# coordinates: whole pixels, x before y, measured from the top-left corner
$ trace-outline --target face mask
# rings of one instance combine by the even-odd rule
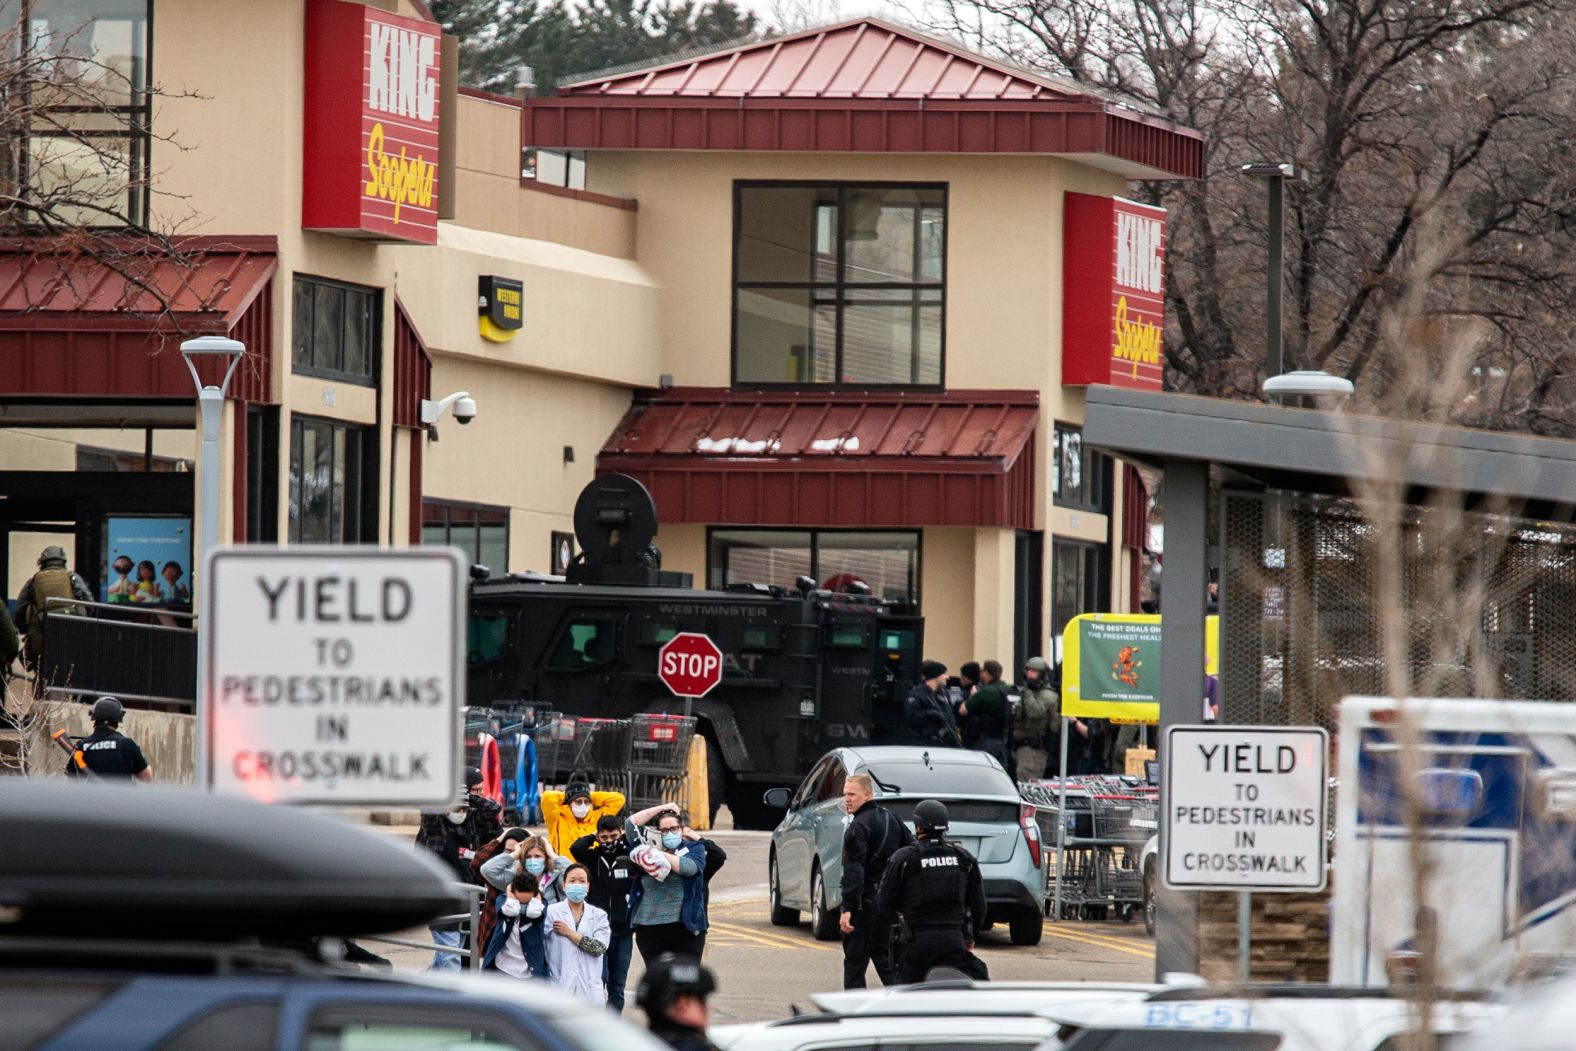
[[[541,875],[545,870],[546,864],[545,859],[538,857],[529,857],[524,860],[524,870],[534,875]]]
[[[680,832],[676,831],[667,831],[662,834],[662,843],[664,847],[669,850],[673,850],[679,847],[682,841],[682,836]]]
[[[502,914],[508,917],[514,917],[519,915],[521,911],[521,903],[516,899],[512,897],[506,897],[502,902],[500,906]]]
[[[591,809],[589,802],[577,802],[572,804],[570,808],[575,817],[579,820],[585,820]]]
[[[583,884],[572,884],[565,887],[565,894],[569,901],[576,903],[584,902],[588,895],[589,887]]]
[[[463,824],[466,819],[466,812],[450,812],[446,816],[450,824],[459,825]]]

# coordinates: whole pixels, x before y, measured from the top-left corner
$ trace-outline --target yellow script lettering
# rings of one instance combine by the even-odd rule
[[[1159,327],[1141,319],[1129,321],[1127,300],[1125,296],[1118,299],[1115,317],[1116,342],[1112,351],[1114,359],[1133,361],[1132,376],[1136,379],[1139,364],[1158,365],[1160,361],[1161,331]]]
[[[393,222],[399,224],[402,205],[411,205],[426,208],[431,207],[436,170],[435,163],[427,161],[423,155],[412,158],[407,157],[406,148],[402,146],[397,158],[384,151],[385,133],[382,122],[374,123],[369,137],[366,157],[369,176],[364,188],[364,195],[392,201],[394,205]]]

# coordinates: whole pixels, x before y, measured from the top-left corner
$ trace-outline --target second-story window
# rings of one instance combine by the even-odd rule
[[[298,275],[293,282],[293,371],[364,385],[374,385],[377,368],[381,306],[380,293],[376,290]]]
[[[96,228],[139,227],[147,225],[151,123],[148,62],[151,0],[0,0],[0,45],[6,48],[7,83],[0,87],[6,98],[0,177],[28,187],[32,207],[19,210],[22,222],[50,226],[65,224]]]
[[[736,183],[733,378],[738,385],[940,386],[943,375],[946,189],[938,185],[759,183]]]

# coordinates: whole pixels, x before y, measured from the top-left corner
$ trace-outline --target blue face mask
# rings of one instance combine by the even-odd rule
[[[568,900],[574,903],[583,903],[587,897],[589,889],[588,885],[582,884],[572,884],[565,887],[565,893]]]
[[[541,875],[545,870],[546,864],[545,859],[538,857],[529,857],[524,860],[524,870],[533,875]]]
[[[662,833],[662,845],[668,850],[673,850],[679,847],[682,841],[682,834],[677,831],[670,831]]]

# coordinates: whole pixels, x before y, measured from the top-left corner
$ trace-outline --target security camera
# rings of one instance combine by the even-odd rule
[[[445,409],[451,409],[456,420],[462,425],[470,423],[477,415],[477,405],[467,391],[456,391],[437,401],[423,399],[420,404],[420,422],[430,428],[434,428]]]
[[[466,397],[458,400],[453,407],[452,411],[456,421],[462,425],[468,425],[474,420],[477,414],[477,404],[472,398]]]

